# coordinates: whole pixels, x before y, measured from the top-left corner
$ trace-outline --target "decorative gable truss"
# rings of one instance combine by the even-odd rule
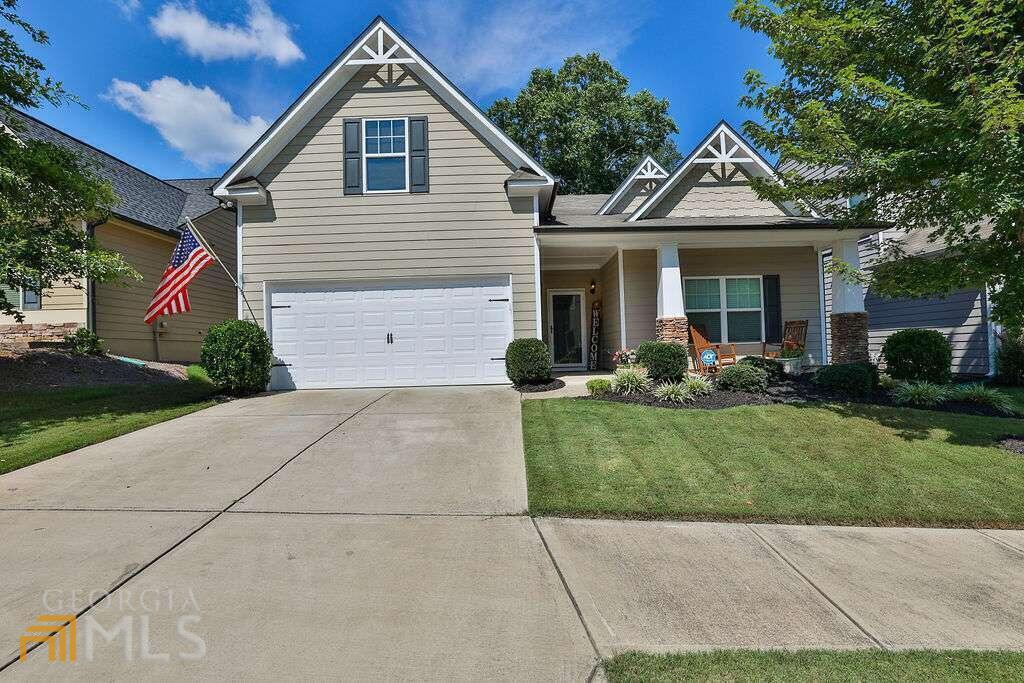
[[[658,184],[670,175],[654,158],[647,154],[599,209],[595,215],[604,215],[621,212],[621,205],[637,195],[649,194],[655,190]]]
[[[706,166],[716,181],[725,183],[733,181],[741,174],[772,179],[781,182],[770,163],[766,160],[726,122],[722,121],[715,127],[672,174],[628,217],[627,222],[635,222],[648,216],[672,191],[695,166]],[[799,215],[804,213],[797,207],[788,203],[781,208],[789,215]]]
[[[528,184],[518,183],[517,192],[528,191],[539,199],[538,205],[548,205],[554,192],[554,179],[544,168],[487,118],[484,113],[381,17],[377,17],[370,24],[269,128],[214,185],[211,193],[218,198],[246,203],[263,203],[266,196],[253,196],[251,188],[240,187],[242,179],[255,178],[337,92],[362,69],[368,66],[399,66],[412,72],[417,79],[437,95],[515,169],[528,169],[538,179]]]

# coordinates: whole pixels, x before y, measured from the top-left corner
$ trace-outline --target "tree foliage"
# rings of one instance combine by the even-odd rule
[[[797,166],[782,175],[786,187],[757,182],[758,194],[776,200],[806,200],[827,216],[845,223],[881,219],[905,230],[926,231],[939,254],[907,254],[898,241],[891,242],[882,262],[867,275],[870,285],[883,296],[920,296],[946,293],[962,287],[993,286],[993,318],[1016,328],[1024,322],[1024,31],[1024,3],[1013,0],[738,0],[732,14],[736,22],[771,39],[771,52],[782,66],[783,79],[771,84],[756,70],[746,74],[749,93],[741,102],[762,112],[766,123],[746,122],[744,130],[756,143]],[[807,178],[799,167],[837,171]]]
[[[668,113],[669,103],[645,90],[630,95],[628,79],[596,53],[570,56],[556,72],[546,67],[534,69],[527,84],[514,99],[504,98],[495,101],[487,112],[490,118],[561,181],[561,191],[567,193],[607,193],[613,191],[647,153],[670,169],[681,160],[671,136],[679,131]]]
[[[105,282],[138,275],[118,254],[99,249],[83,229],[82,223],[96,221],[104,217],[116,200],[111,185],[96,177],[86,162],[66,149],[21,135],[18,125],[9,117],[3,116],[7,123],[0,125],[0,283],[14,288],[41,289],[57,284],[81,287],[83,277]],[[0,16],[8,25],[0,25],[0,110],[11,107],[36,108],[45,102],[55,105],[78,101],[65,91],[61,83],[46,75],[44,65],[21,48],[10,28],[25,32],[32,41],[43,46],[48,43],[48,36],[18,16],[16,12],[17,0],[0,0]],[[0,314],[12,315],[16,320],[23,320],[23,315],[0,293]]]

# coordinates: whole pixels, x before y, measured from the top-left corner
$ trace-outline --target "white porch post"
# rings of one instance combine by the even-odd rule
[[[667,242],[657,245],[657,307],[656,336],[659,341],[667,341],[688,344],[688,326],[685,313],[678,242]]]
[[[843,363],[869,360],[868,349],[868,315],[865,311],[863,287],[858,283],[849,282],[846,278],[833,274],[831,282],[832,296],[832,312],[830,318],[832,333],[832,362]],[[838,259],[859,270],[860,266],[858,243],[856,239],[844,239],[833,242],[833,260]]]

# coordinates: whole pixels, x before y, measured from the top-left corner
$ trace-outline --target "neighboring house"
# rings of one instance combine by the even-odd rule
[[[984,288],[956,290],[947,296],[888,299],[868,290],[864,292],[864,307],[868,317],[869,357],[876,362],[880,361],[882,345],[891,334],[902,329],[914,328],[938,330],[949,340],[953,353],[952,372],[965,376],[994,376],[997,335],[989,316],[988,295]],[[905,252],[912,255],[939,254],[944,248],[943,244],[930,241],[927,231],[920,230],[908,232],[896,226],[861,239],[858,244],[857,255],[861,269],[869,270],[881,255],[883,244],[899,239]],[[778,168],[787,171],[797,170],[806,177],[829,177],[843,172],[843,167],[837,166],[826,169],[805,167],[784,161]],[[826,293],[825,309],[830,313],[832,305],[830,293],[832,275],[829,270],[832,252],[827,250],[823,252],[823,287]],[[826,338],[830,349],[831,333],[826,319]]]
[[[737,343],[743,353],[759,352],[762,340],[778,339],[785,319],[808,319],[810,362],[822,362],[824,347],[820,251],[835,246],[845,248],[878,228],[842,232],[793,206],[780,206],[758,199],[748,183],[752,176],[774,178],[774,169],[726,123],[719,124],[671,174],[646,158],[612,196],[556,197],[556,179],[496,127],[477,107],[384,20],[377,17],[214,185],[213,195],[238,205],[239,275],[246,297],[238,301],[239,317],[254,317],[270,333],[276,358],[272,388],[297,388],[487,383],[506,382],[503,353],[512,338],[541,336],[548,340],[558,367],[583,368],[589,358],[585,334],[590,304],[599,297],[603,307],[602,364],[620,347],[653,338],[687,340],[687,319],[702,325],[713,338]],[[867,341],[859,290],[837,282],[837,347],[866,357]]]
[[[209,189],[215,179],[161,180],[21,112],[9,109],[0,113],[18,135],[51,142],[79,153],[93,168],[94,173],[112,184],[118,199],[108,219],[99,224],[82,226],[93,234],[100,247],[120,253],[143,276],[143,280],[112,284],[81,281],[77,286],[58,286],[37,292],[3,289],[8,300],[16,301],[25,318],[20,325],[12,316],[0,316],[0,343],[23,345],[31,341],[58,341],[78,326],[95,330],[111,353],[149,360],[191,361],[198,359],[203,337],[211,324],[236,316],[236,289],[218,265],[207,268],[189,288],[192,313],[159,318],[154,326],[143,324],[143,316],[175,246],[187,215],[231,270],[236,266],[235,212],[220,208],[220,201],[211,196]]]
[[[995,354],[997,347],[997,334],[989,316],[988,292],[982,288],[958,290],[946,296],[889,299],[874,293],[869,288],[865,293],[865,309],[868,314],[869,352],[871,359],[878,362],[881,356],[881,348],[888,336],[901,329],[914,328],[932,329],[940,332],[949,340],[953,353],[952,370],[955,374],[965,376],[991,376],[995,374]],[[859,244],[859,255],[862,269],[870,269],[879,256],[883,244],[890,240],[901,240],[907,254],[926,254],[940,252],[943,246],[929,242],[925,230],[908,234],[897,229],[890,229],[862,239]],[[825,287],[827,292],[832,276],[828,268],[831,257],[831,251],[823,253],[823,270]],[[831,298],[826,296],[826,310],[831,310]]]

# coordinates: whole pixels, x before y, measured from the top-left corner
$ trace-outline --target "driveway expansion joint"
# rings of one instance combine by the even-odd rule
[[[984,530],[980,529],[975,529],[976,532],[987,539],[999,545],[1020,555],[1024,555],[1024,549],[1002,539],[991,535]]]
[[[595,639],[583,615],[581,608],[548,544],[547,540],[534,517],[530,517],[531,522],[558,577],[565,592],[568,597],[594,651],[596,658],[596,663],[587,679],[588,683],[593,680],[602,661],[602,655]]]
[[[215,511],[210,517],[190,532],[151,559],[141,564],[130,573],[126,573],[112,584],[109,588],[75,614],[76,619],[83,615],[154,564],[192,538],[269,480],[314,445],[318,443],[351,419],[388,395],[391,392],[385,392],[332,427],[292,456],[247,492],[219,511]],[[0,674],[4,671],[20,661],[20,656],[16,656],[8,661],[0,664]],[[44,645],[44,640],[26,648],[27,655]],[[110,510],[114,511],[139,512],[139,510]],[[71,622],[65,622],[62,627]]]
[[[835,609],[869,639],[878,648],[887,651],[891,649],[872,633],[835,600],[830,596],[789,558],[756,530],[752,524],[743,525],[774,554],[795,572],[812,588]]]

